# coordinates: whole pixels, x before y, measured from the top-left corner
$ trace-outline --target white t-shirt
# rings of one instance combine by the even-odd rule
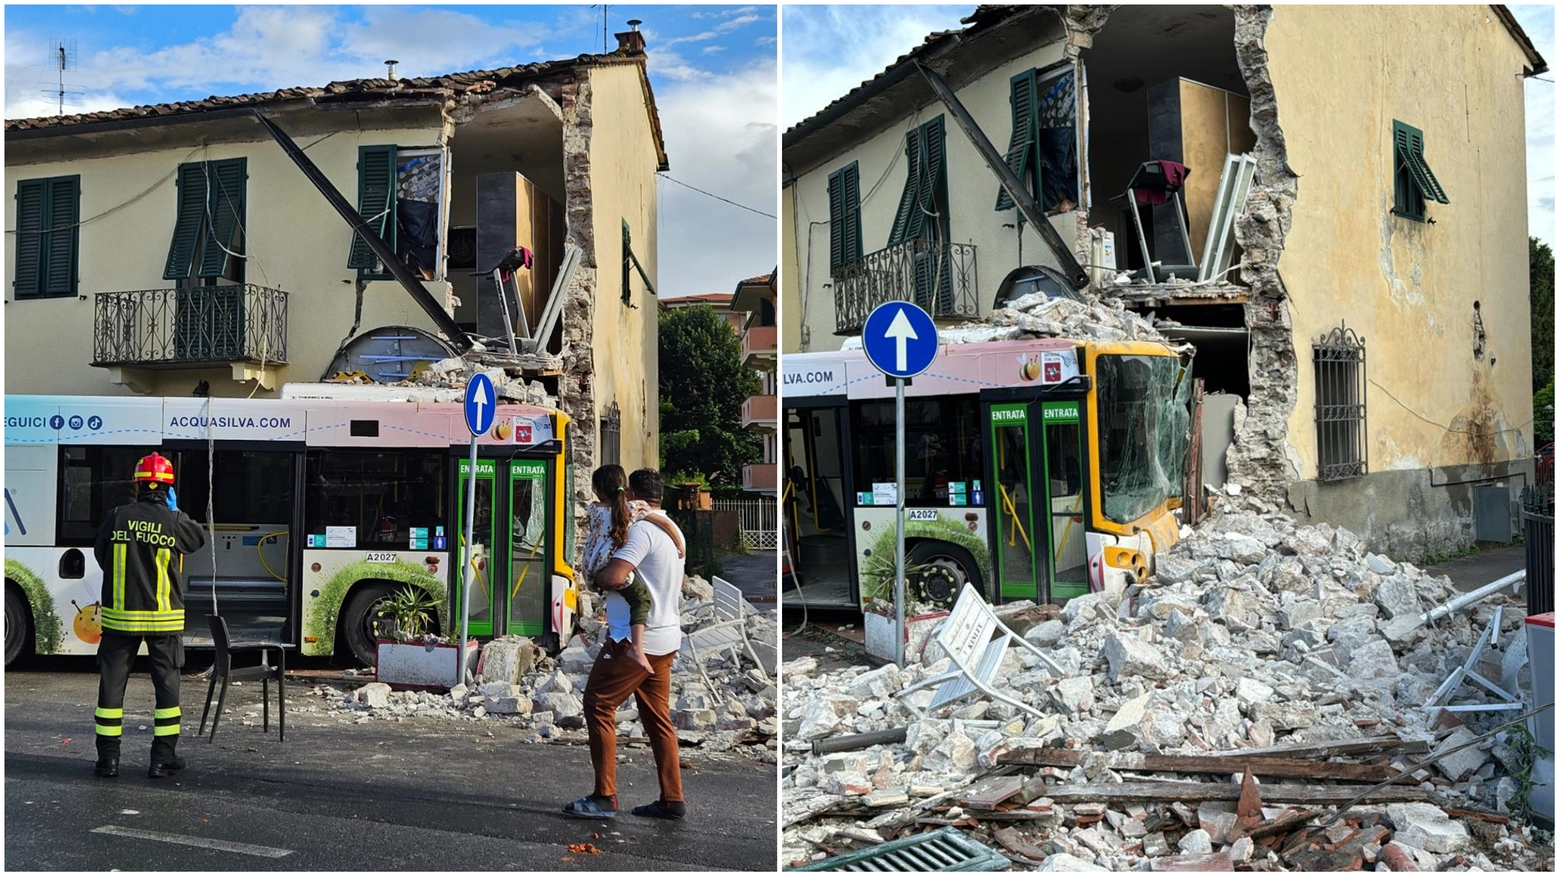
[[[682,636],[680,625],[680,599],[685,565],[671,537],[655,524],[647,521],[631,524],[625,545],[611,556],[631,564],[652,595],[652,606],[646,621],[644,637],[644,651],[649,657],[670,654],[679,650]],[[609,591],[604,601],[610,636],[615,641],[630,639],[630,611],[626,600],[617,592]],[[652,515],[663,515],[661,511],[651,511]]]

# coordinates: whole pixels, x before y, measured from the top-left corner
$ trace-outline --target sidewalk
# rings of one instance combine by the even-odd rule
[[[1471,555],[1424,568],[1428,574],[1449,576],[1456,590],[1464,593],[1474,590],[1524,568],[1526,562],[1525,547],[1519,544],[1483,550]]]
[[[722,570],[720,577],[739,588],[748,601],[761,608],[773,607],[776,603],[777,552],[773,550],[763,551],[753,551],[747,554],[719,554],[716,559]]]

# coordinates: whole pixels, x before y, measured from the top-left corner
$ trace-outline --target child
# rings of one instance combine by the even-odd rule
[[[678,529],[665,516],[652,514],[647,503],[626,499],[627,477],[622,466],[608,464],[593,472],[592,485],[598,501],[588,508],[589,531],[584,551],[582,570],[584,580],[594,586],[596,575],[606,566],[614,552],[626,543],[630,524],[643,520],[651,522],[667,533],[676,546],[680,558],[685,553]],[[629,606],[632,644],[631,657],[648,673],[653,669],[643,651],[643,635],[652,599],[648,588],[631,572],[618,592]]]

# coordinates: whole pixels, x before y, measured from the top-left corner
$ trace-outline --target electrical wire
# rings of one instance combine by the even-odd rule
[[[1489,437],[1519,431],[1534,422],[1532,418],[1517,427],[1485,432],[1478,432],[1457,429],[1430,419],[1418,413],[1396,397],[1389,390],[1374,379],[1367,378],[1368,382],[1381,391],[1406,411],[1418,419],[1430,425],[1439,427],[1448,433],[1468,435],[1477,438]]]
[[[81,220],[71,225],[58,226],[47,229],[40,229],[39,233],[67,230],[80,227],[114,213],[139,201],[176,176],[178,172],[177,164],[174,169],[144,190],[121,203],[89,218]],[[181,160],[180,164],[184,163],[191,157],[206,147],[203,145],[192,150]],[[18,234],[17,229],[7,229],[5,234]]]
[[[664,173],[658,173],[657,176],[676,184],[728,204],[771,219],[778,219],[775,215],[739,203],[675,179]]]

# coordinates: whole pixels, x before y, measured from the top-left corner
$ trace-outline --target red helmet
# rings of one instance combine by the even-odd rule
[[[146,482],[163,484],[171,486],[174,484],[174,471],[172,461],[156,452],[143,458],[137,463],[133,479],[138,482]]]

